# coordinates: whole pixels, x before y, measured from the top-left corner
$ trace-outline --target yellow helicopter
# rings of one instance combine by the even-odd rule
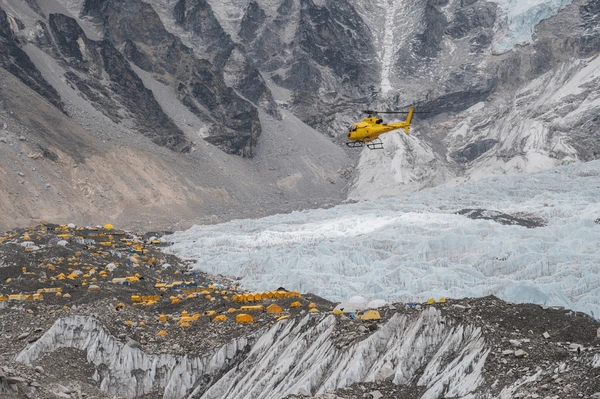
[[[352,124],[347,135],[348,142],[346,143],[348,147],[355,148],[359,148],[365,145],[370,149],[383,149],[383,143],[379,137],[381,135],[397,129],[404,129],[406,134],[408,135],[414,111],[414,107],[410,107],[408,112],[375,111],[371,110],[362,111],[369,115],[360,122]],[[377,116],[377,114],[408,114],[406,120],[402,122],[390,123],[384,124],[382,119]]]

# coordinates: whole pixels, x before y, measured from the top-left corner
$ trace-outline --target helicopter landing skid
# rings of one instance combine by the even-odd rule
[[[360,148],[364,146],[364,142],[362,141],[349,141],[351,142],[346,142],[346,145],[351,148]]]
[[[372,149],[370,150],[383,149],[383,147],[384,149],[382,140],[378,138],[376,140],[372,141],[356,141],[346,142],[346,145],[351,148],[360,148],[364,146],[366,144],[367,148]]]
[[[379,149],[383,149],[383,142],[380,140],[382,139],[377,138],[376,140],[368,142],[366,142],[367,147],[372,150]]]

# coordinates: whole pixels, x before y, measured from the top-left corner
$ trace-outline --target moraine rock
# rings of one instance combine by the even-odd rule
[[[527,356],[527,352],[521,349],[519,349],[514,352],[514,356],[517,358],[522,358],[526,356]]]

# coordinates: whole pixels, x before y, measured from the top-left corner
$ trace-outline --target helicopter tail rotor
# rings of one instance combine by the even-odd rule
[[[405,127],[404,128],[406,134],[408,135],[409,133],[410,126],[414,112],[414,106],[413,106],[409,109],[407,117],[405,123],[406,121],[407,126]]]

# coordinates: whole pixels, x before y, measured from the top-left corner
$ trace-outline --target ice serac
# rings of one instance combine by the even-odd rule
[[[341,349],[336,346],[334,333],[335,317],[330,316],[314,321],[307,317],[299,323],[279,323],[257,341],[244,361],[235,369],[225,375],[200,398],[205,399],[227,398],[250,399],[273,399],[304,391],[314,395],[328,392],[359,382],[375,381],[381,378],[382,369],[390,370],[394,384],[415,385],[427,388],[422,398],[441,398],[443,394],[460,397],[476,391],[482,380],[483,365],[489,352],[479,329],[458,324],[443,317],[438,310],[431,308],[416,316],[396,315],[374,334],[363,340]]]
[[[92,318],[80,316],[59,319],[42,337],[19,354],[16,361],[32,365],[40,357],[60,348],[73,348],[86,351],[87,361],[95,366],[101,389],[108,393],[134,398],[149,392],[154,388],[164,388],[163,399],[176,399],[184,397],[210,399],[275,399],[300,392],[325,393],[359,382],[377,381],[389,377],[395,384],[424,387],[425,392],[422,398],[435,399],[448,395],[461,398],[476,391],[483,381],[482,370],[489,351],[479,328],[465,325],[444,316],[433,307],[422,312],[406,315],[396,314],[373,334],[348,345],[339,345],[335,332],[336,318],[331,315],[306,316],[301,319],[290,319],[277,323],[269,329],[260,330],[252,336],[235,340],[212,353],[199,357],[145,354],[141,349],[128,346],[116,339]],[[200,382],[207,374],[215,381],[210,387]]]
[[[529,0],[525,1],[519,0],[491,0],[501,8],[501,18],[497,28],[496,36],[493,46],[494,51],[498,53],[503,53],[508,51],[516,46],[532,42],[535,28],[538,23],[555,15],[563,8],[572,3],[572,0]]]
[[[236,360],[245,349],[246,345],[253,343],[253,337],[242,337],[227,344],[214,352],[201,357],[176,356],[165,354],[156,355],[144,353],[142,349],[130,347],[118,340],[93,318],[85,316],[74,316],[57,320],[53,326],[37,341],[24,350],[17,356],[16,361],[31,365],[37,359],[60,348],[73,348],[86,352],[87,361],[96,367],[95,379],[100,382],[100,390],[112,394],[132,398],[138,397],[150,392],[155,388],[164,388],[163,399],[180,399],[206,374],[215,375],[225,371],[229,363]]]
[[[242,98],[226,85],[222,72],[208,61],[196,57],[192,49],[183,44],[181,39],[166,30],[160,18],[151,5],[138,0],[116,1],[105,0],[97,2],[85,1],[82,14],[93,18],[103,26],[105,38],[119,48],[123,47],[126,55],[140,68],[153,74],[157,80],[169,83],[176,91],[181,102],[210,126],[206,140],[227,152],[247,157],[253,157],[261,127],[257,109],[252,103]]]

